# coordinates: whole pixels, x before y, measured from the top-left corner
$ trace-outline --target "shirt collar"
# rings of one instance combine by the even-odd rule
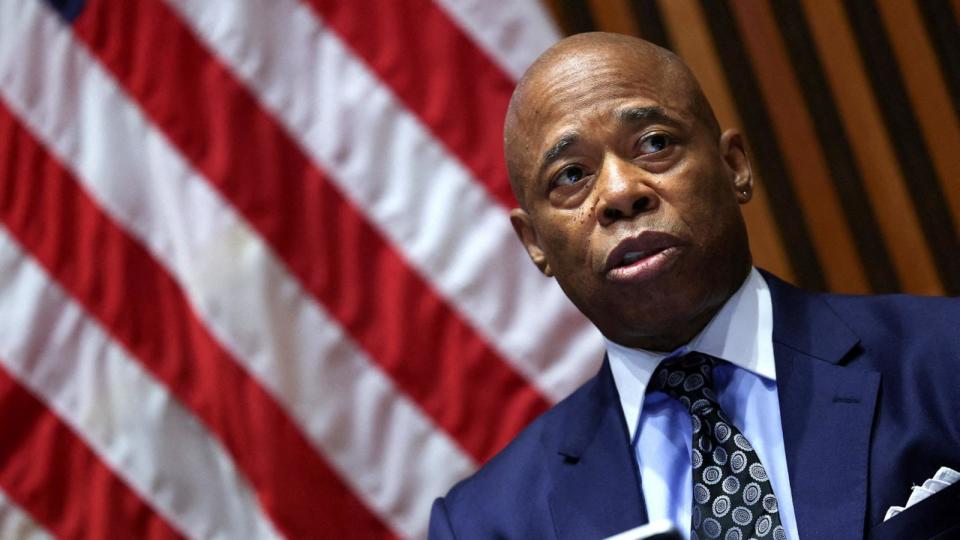
[[[721,359],[770,380],[776,381],[772,339],[773,322],[770,292],[766,282],[754,267],[741,286],[728,300],[721,309],[700,333],[683,347],[687,350],[702,352]],[[632,440],[635,432],[647,385],[658,364],[671,353],[656,352],[626,347],[604,338],[611,368]]]

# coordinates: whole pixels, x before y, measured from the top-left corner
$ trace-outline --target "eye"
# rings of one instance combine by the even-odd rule
[[[585,175],[584,169],[576,165],[572,165],[565,168],[558,173],[554,182],[554,186],[562,186],[575,184],[583,179]]]
[[[639,142],[639,152],[643,155],[659,152],[667,148],[672,142],[669,136],[664,133],[657,132],[648,135],[642,138]]]

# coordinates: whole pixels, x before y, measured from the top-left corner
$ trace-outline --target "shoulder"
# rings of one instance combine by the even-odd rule
[[[903,295],[855,296],[824,295],[824,299],[859,339],[859,355],[850,360],[850,364],[880,372],[883,377],[883,399],[908,401],[916,405],[923,405],[922,414],[928,417],[936,416],[944,411],[960,412],[960,399],[954,390],[960,387],[960,299]],[[960,424],[952,423],[956,431],[954,440],[960,441]]]
[[[774,324],[793,328],[804,326],[812,338],[825,334],[834,334],[834,324],[855,335],[862,346],[875,352],[897,350],[904,352],[917,352],[922,349],[943,351],[960,350],[960,334],[957,330],[960,319],[960,298],[919,296],[901,294],[883,295],[851,295],[807,292],[796,288],[765,272],[764,277],[769,284],[774,302]]]
[[[559,438],[563,431],[563,426],[584,414],[583,404],[596,380],[595,376],[572,394],[539,417],[526,428],[507,446],[472,475],[455,485],[445,497],[437,500],[431,518],[431,530],[451,530],[458,537],[535,537],[552,526],[547,500],[551,485],[548,462],[562,458],[558,454]]]
[[[765,274],[774,302],[774,337],[806,352],[833,350],[832,345],[854,343],[844,357],[840,364],[878,372],[883,376],[883,384],[887,397],[911,397],[922,391],[922,386],[936,386],[935,393],[943,393],[948,402],[955,403],[957,399],[947,394],[960,385],[960,298],[915,296],[911,295],[849,295],[805,292],[781,281],[774,276]]]
[[[820,294],[836,312],[856,328],[867,333],[878,331],[911,333],[920,328],[945,330],[956,328],[958,317],[960,313],[960,298],[919,296],[901,294],[860,296],[852,295]]]
[[[960,325],[960,298],[895,295],[858,296],[825,294],[821,296],[831,308],[860,339],[864,347],[875,352],[896,353],[901,359],[925,354],[946,360],[951,358],[955,364],[960,363]]]
[[[856,345],[840,363],[856,368],[876,371],[882,375],[883,400],[916,403],[917,395],[926,397],[931,408],[960,411],[960,400],[953,389],[960,386],[960,298],[905,295],[850,295],[802,292],[780,282],[776,285],[779,297],[790,305],[775,310],[781,312],[796,311],[789,325],[806,324],[815,329],[809,333],[814,341],[838,332],[827,326],[843,326],[843,331],[855,336]]]

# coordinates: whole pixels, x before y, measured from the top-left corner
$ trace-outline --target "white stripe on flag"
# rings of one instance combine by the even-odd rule
[[[474,41],[480,45],[496,63],[515,80],[519,79],[530,64],[544,51],[562,37],[541,1],[532,0],[436,0]]]
[[[244,81],[356,205],[403,254],[514,367],[550,398],[559,401],[595,370],[603,351],[600,336],[571,305],[554,281],[544,278],[528,260],[510,226],[507,214],[423,126],[307,7],[294,0],[254,0],[238,4],[230,0],[168,0],[206,43]]]
[[[345,334],[288,274],[265,244],[185,161],[89,55],[48,12],[17,15],[22,23],[0,41],[3,51],[29,50],[42,42],[46,53],[33,60],[33,68],[49,74],[31,80],[60,80],[63,86],[37,85],[10,75],[23,67],[14,53],[0,54],[0,77],[3,96],[39,139],[71,169],[102,208],[151,250],[181,284],[198,314],[211,331],[287,409],[351,488],[397,532],[410,537],[423,536],[432,499],[476,467],[443,430],[439,430]]]
[[[72,427],[101,459],[176,527],[193,537],[280,537],[258,507],[253,493],[219,443],[170,394],[76,305],[34,260],[25,255],[6,230],[0,226],[0,272],[6,284],[0,291],[0,363],[23,385],[43,400],[65,422]]]
[[[33,517],[9,499],[6,493],[0,490],[0,538],[7,540],[53,540],[53,536],[35,521]]]

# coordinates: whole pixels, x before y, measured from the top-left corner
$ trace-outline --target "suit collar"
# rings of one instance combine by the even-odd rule
[[[858,344],[859,338],[820,296],[797,289],[769,273],[760,270],[769,287],[773,306],[774,327],[773,332],[773,342],[787,347],[832,364],[837,364]]]
[[[551,511],[558,538],[599,538],[609,536],[645,523],[647,518],[642,498],[636,462],[629,444],[626,426],[610,368],[609,361],[605,358],[599,374],[573,395],[558,406],[558,419],[544,436],[546,447],[558,449],[556,455],[548,457],[553,487],[549,497]]]
[[[880,380],[879,373],[844,366],[845,360],[863,353],[858,338],[822,297],[798,290],[766,273],[773,300],[774,320],[774,347],[784,443],[796,519],[801,537],[818,538],[863,538],[866,509],[870,438]]]

